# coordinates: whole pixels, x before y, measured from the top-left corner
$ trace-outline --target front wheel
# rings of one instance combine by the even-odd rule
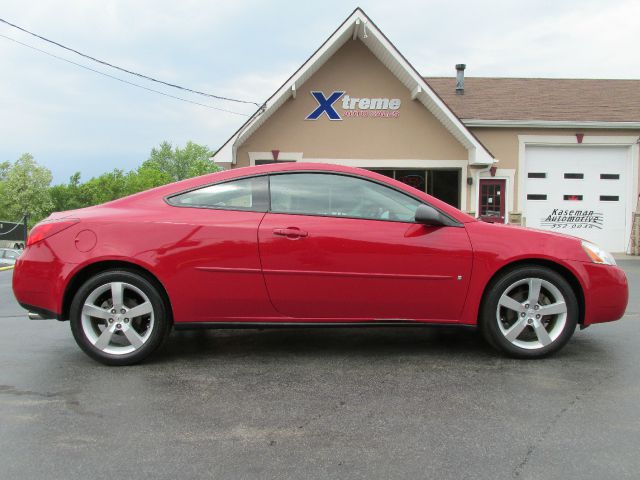
[[[519,358],[540,358],[556,352],[566,344],[573,334],[578,323],[579,309],[575,293],[567,281],[557,272],[543,267],[531,266],[517,268],[501,276],[490,285],[482,306],[480,324],[484,337],[491,345],[512,356]]]
[[[86,281],[74,296],[70,311],[70,322],[73,335],[77,343],[88,355],[102,363],[109,365],[129,365],[140,362],[158,348],[168,333],[169,323],[164,302],[157,288],[146,278],[136,273],[124,270],[102,272]]]

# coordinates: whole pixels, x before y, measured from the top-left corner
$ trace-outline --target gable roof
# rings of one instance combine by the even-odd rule
[[[469,152],[469,164],[474,165],[489,165],[496,161],[488,150],[468,129],[446,104],[432,89],[415,69],[360,8],[356,9],[311,56],[265,103],[262,108],[255,112],[227,141],[212,157],[215,162],[236,163],[236,149],[293,95],[294,99],[297,91],[315,72],[319,70],[334,53],[348,41],[361,41],[412,93],[412,98],[422,103]]]
[[[427,82],[460,118],[468,124],[473,124],[477,121],[527,121],[536,120],[554,122],[631,122],[640,123],[640,80],[569,79],[535,78],[507,78],[465,77],[464,95],[456,95],[455,91],[456,79],[452,77],[425,77]]]

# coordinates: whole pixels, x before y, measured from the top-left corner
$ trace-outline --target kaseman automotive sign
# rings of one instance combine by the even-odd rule
[[[333,121],[341,121],[345,117],[395,118],[399,117],[401,104],[401,100],[396,98],[384,98],[354,97],[349,95],[344,91],[334,91],[327,96],[321,91],[310,91],[311,94],[316,101],[318,105],[306,118],[306,120],[316,120],[324,116]],[[341,109],[340,113],[337,109]]]
[[[591,228],[602,229],[604,218],[602,213],[591,210],[576,210],[558,209],[554,208],[547,216],[542,219],[541,226],[554,229],[589,229]]]

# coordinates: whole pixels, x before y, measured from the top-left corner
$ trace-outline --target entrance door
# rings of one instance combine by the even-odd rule
[[[506,180],[502,179],[480,179],[479,186],[479,216],[481,220],[492,223],[505,223],[505,202]]]

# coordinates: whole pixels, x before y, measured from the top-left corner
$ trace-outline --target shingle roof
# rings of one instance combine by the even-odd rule
[[[455,95],[455,77],[425,77],[426,81],[461,119],[500,120],[594,121],[615,122],[640,122],[640,80],[563,79],[465,77],[465,95]]]

